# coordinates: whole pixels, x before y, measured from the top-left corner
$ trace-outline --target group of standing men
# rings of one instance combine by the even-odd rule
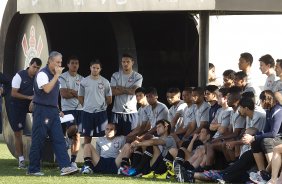
[[[117,124],[118,135],[127,135],[133,126],[132,122],[137,123],[138,119],[135,94],[135,90],[142,85],[143,76],[133,70],[133,57],[127,54],[123,54],[121,64],[123,69],[113,74],[110,82],[105,78],[100,75],[103,66],[99,60],[95,60],[90,63],[90,68],[91,74],[85,78],[78,74],[79,60],[77,57],[70,57],[67,63],[68,71],[62,73],[63,69],[62,65],[62,54],[53,50],[49,56],[47,65],[39,71],[42,63],[38,57],[31,60],[28,68],[17,73],[12,80],[12,90],[11,94],[12,98],[11,107],[12,114],[10,123],[15,135],[15,141],[16,153],[19,159],[19,168],[25,168],[25,162],[23,154],[22,131],[25,126],[26,113],[33,111],[32,140],[29,157],[28,175],[44,175],[39,168],[46,137],[50,137],[56,158],[61,170],[61,175],[66,175],[74,173],[78,170],[75,160],[80,146],[80,133],[84,134],[84,143],[89,144],[94,136],[99,137],[104,136],[106,127],[108,123],[107,106],[112,103],[112,96],[115,96],[111,120]],[[66,123],[66,135],[72,139],[71,152],[71,161],[68,155],[63,130],[59,119],[67,114],[73,114],[74,120]],[[59,111],[58,98],[61,94],[61,105],[62,111]]]

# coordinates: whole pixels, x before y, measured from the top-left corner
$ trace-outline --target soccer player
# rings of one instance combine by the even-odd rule
[[[101,173],[106,174],[117,174],[119,168],[124,157],[129,157],[131,153],[130,154],[130,149],[123,148],[126,142],[126,136],[116,136],[116,124],[110,123],[106,125],[105,136],[103,137],[99,137],[96,142],[96,149],[90,143],[84,144],[84,165],[81,170],[81,174]]]
[[[78,94],[78,98],[80,103],[83,107],[82,124],[82,132],[84,136],[84,144],[92,143],[91,142],[93,136],[98,136],[96,137],[104,136],[105,132],[105,128],[108,122],[107,112],[106,110],[108,105],[112,103],[112,93],[109,81],[100,75],[102,69],[102,65],[99,60],[95,60],[90,63],[90,67],[91,73],[88,77],[84,78],[81,82]]]
[[[122,67],[122,70],[113,74],[111,78],[111,82],[110,82],[112,90],[113,96],[115,96],[114,101],[112,112],[112,122],[118,123],[117,124],[118,135],[126,135],[130,133],[132,129],[132,127],[136,127],[138,120],[137,103],[135,94],[135,90],[139,87],[141,87],[143,79],[142,75],[137,72],[133,70],[134,61],[132,56],[128,54],[123,54],[121,63]]]
[[[67,128],[66,129],[67,134],[68,138],[72,139],[71,152],[71,163],[72,167],[77,167],[77,164],[75,162],[77,154],[79,150],[80,144],[80,140],[81,124],[81,115],[82,107],[78,100],[78,91],[81,80],[82,81],[83,77],[77,73],[77,72],[79,68],[79,59],[75,56],[71,56],[68,60],[67,64],[68,68],[68,71],[64,72],[59,78],[60,84],[61,106],[64,115],[71,114],[74,116],[74,121],[66,122],[66,128],[63,124],[63,129]],[[65,135],[65,130],[64,133]]]

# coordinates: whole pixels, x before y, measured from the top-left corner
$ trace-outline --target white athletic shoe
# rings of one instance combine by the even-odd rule
[[[60,173],[61,176],[70,175],[75,173],[79,170],[77,168],[69,167],[65,167],[61,169],[61,175]]]
[[[71,167],[74,168],[79,169],[76,163],[75,162],[71,162]]]

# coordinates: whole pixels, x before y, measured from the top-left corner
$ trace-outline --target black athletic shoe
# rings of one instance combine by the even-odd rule
[[[194,176],[194,172],[190,170],[186,170],[185,168],[181,166],[180,170],[181,176],[181,178],[182,180],[178,182],[183,182],[194,183],[195,181]]]

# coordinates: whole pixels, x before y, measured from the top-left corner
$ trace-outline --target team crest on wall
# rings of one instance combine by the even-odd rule
[[[22,39],[22,46],[23,52],[25,56],[25,68],[29,66],[29,63],[32,58],[36,57],[40,58],[43,47],[43,42],[40,34],[37,42],[35,27],[32,25],[30,29],[29,38],[27,38],[27,34],[25,32]]]

